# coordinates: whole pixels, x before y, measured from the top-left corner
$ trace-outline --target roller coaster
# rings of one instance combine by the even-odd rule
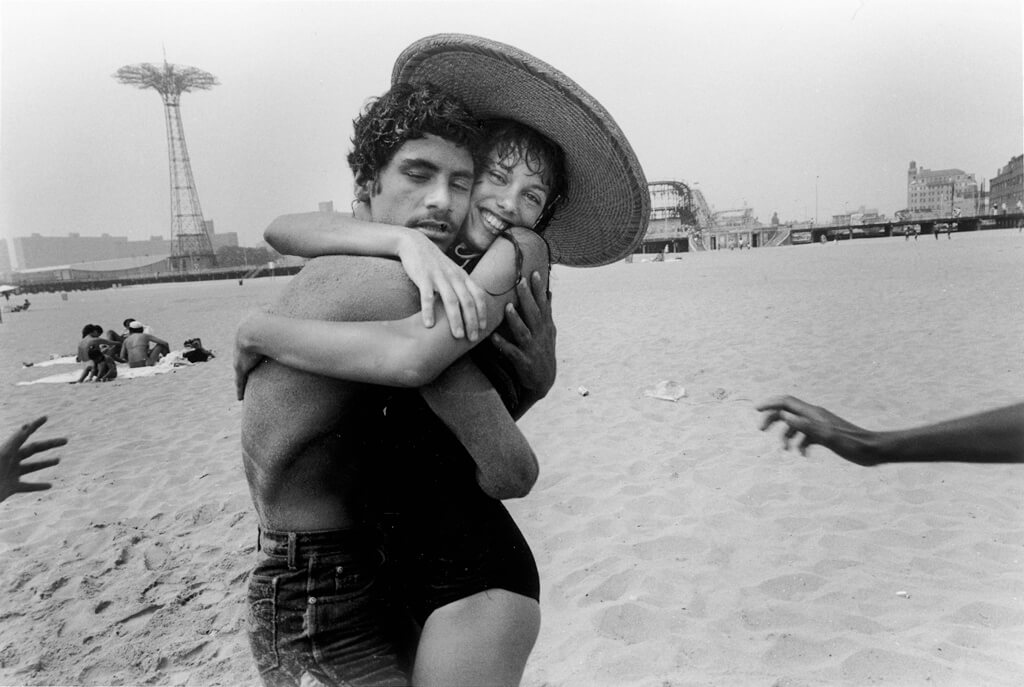
[[[643,252],[679,252],[709,250],[736,247],[744,243],[749,247],[778,245],[786,239],[789,233],[786,227],[759,225],[749,211],[734,211],[712,212],[700,190],[683,181],[673,180],[654,181],[648,184],[651,200],[651,216],[647,232],[643,240],[642,247]],[[736,216],[742,218],[738,224],[735,220]]]

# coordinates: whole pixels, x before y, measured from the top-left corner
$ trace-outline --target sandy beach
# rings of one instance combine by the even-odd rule
[[[1003,405],[1024,398],[1024,235],[1006,230],[906,242],[902,238],[686,255],[658,264],[637,260],[588,271],[556,267],[552,275],[560,373],[553,389],[520,423],[541,461],[541,478],[530,495],[508,505],[536,554],[541,576],[543,626],[523,681],[524,686],[680,687],[684,685],[1018,685],[1024,672],[1024,475],[1019,466],[947,464],[860,468],[817,446],[806,457],[782,450],[778,432],[760,433],[754,403],[780,393],[792,393],[871,429],[894,429]],[[38,437],[69,436],[60,465],[38,474],[53,490],[14,496],[0,506],[0,685],[255,685],[259,682],[245,636],[244,584],[255,557],[256,524],[242,470],[231,364],[233,330],[245,311],[272,302],[289,278],[130,287],[103,291],[31,295],[30,311],[4,314],[0,332],[0,429],[6,437],[18,424],[45,413],[50,418]],[[200,337],[217,359],[157,376],[99,384],[19,384],[78,367],[22,367],[22,363],[72,353],[84,323],[116,328],[132,315],[179,350],[186,338]],[[678,403],[651,398],[643,390],[668,379],[687,389]]]

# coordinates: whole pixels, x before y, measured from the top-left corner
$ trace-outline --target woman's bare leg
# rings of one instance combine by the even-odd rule
[[[491,589],[448,604],[432,612],[424,625],[417,651],[412,682],[417,687],[439,687],[519,685],[527,660],[537,638],[540,626],[540,605],[531,598],[500,589]]]

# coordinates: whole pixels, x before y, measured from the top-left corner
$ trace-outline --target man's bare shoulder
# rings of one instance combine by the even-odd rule
[[[400,262],[383,258],[352,256],[324,256],[310,260],[288,285],[275,307],[276,312],[289,317],[346,321],[398,319],[416,312],[419,302],[417,290],[406,274]]]

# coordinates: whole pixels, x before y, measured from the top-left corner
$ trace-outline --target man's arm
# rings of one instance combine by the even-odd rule
[[[497,393],[480,370],[468,358],[461,358],[448,368],[432,383],[420,389],[421,394],[432,410],[446,425],[459,440],[477,464],[477,480],[484,492],[496,499],[505,499],[526,496],[536,481],[539,470],[537,460],[529,444],[506,409]]]
[[[763,430],[780,421],[787,427],[782,437],[785,447],[799,433],[804,435],[796,446],[803,454],[810,445],[818,444],[830,449],[845,459],[863,466],[901,462],[932,462],[947,461],[981,463],[1024,463],[1024,402],[942,422],[903,430],[879,432],[864,429],[853,424],[823,408],[811,405],[791,396],[773,398],[759,405],[757,409],[766,412],[762,424]]]

